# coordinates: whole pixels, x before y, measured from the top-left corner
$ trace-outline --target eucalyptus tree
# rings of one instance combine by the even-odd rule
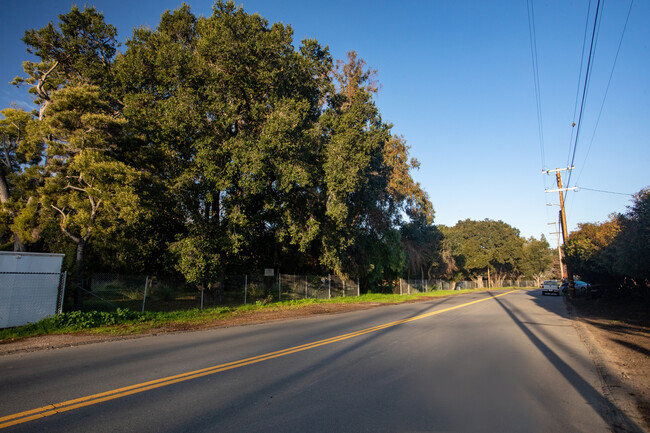
[[[321,261],[335,272],[360,276],[375,286],[383,279],[391,280],[398,276],[406,262],[399,230],[405,216],[411,221],[419,220],[425,227],[433,222],[433,208],[426,194],[410,175],[410,171],[420,166],[416,159],[408,159],[408,147],[403,139],[390,133],[392,126],[383,122],[372,97],[378,90],[375,74],[355,52],[350,52],[346,61],[340,61],[333,73],[336,90],[329,98],[328,105],[321,118],[321,123],[326,134],[323,162],[324,224]]]

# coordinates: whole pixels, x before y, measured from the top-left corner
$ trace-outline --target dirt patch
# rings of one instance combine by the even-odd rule
[[[576,299],[571,301],[580,322],[589,334],[602,358],[602,366],[597,365],[605,382],[613,395],[633,401],[631,417],[642,427],[650,433],[650,308],[647,303],[611,301],[600,299],[594,300]]]
[[[159,328],[148,329],[137,335],[113,335],[89,333],[81,333],[54,335],[47,335],[22,339],[14,341],[0,341],[0,356],[20,352],[28,352],[76,346],[95,343],[125,339],[132,339],[147,336],[178,332],[183,332],[246,325],[281,320],[294,319],[313,315],[332,314],[368,309],[391,304],[377,303],[347,304],[331,304],[317,304],[297,307],[282,307],[243,312],[233,316],[216,319],[212,322],[191,324],[192,323],[171,323]]]

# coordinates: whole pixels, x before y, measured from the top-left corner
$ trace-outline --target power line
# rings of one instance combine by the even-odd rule
[[[539,72],[536,37],[535,18],[535,14],[533,0],[527,0],[527,5],[529,32],[529,36],[531,60],[533,71],[533,77],[535,94],[538,125],[538,135],[539,141],[542,171],[546,169],[545,155],[544,134],[541,98],[541,87],[540,83]],[[545,175],[543,179],[544,190],[548,189]],[[546,219],[549,220],[549,214],[547,206],[546,209]]]
[[[586,190],[596,192],[604,193],[621,195],[630,196],[634,196],[634,194],[625,193],[609,191],[601,190],[597,189],[593,189],[584,187],[579,187],[578,190]]]
[[[537,48],[536,40],[535,19],[533,0],[528,0],[527,3],[530,45],[531,49],[531,58],[533,69],[533,73],[535,92],[537,116],[538,120],[538,130],[540,149],[542,168],[543,171],[546,165],[545,160],[542,111],[540,83],[539,74]]]
[[[590,0],[588,4],[588,8],[587,13],[585,18],[585,22],[583,38],[583,42],[581,54],[581,58],[575,97],[573,118],[572,123],[571,135],[569,143],[569,152],[567,156],[567,167],[569,164],[570,160],[573,141],[574,137],[574,133],[576,124],[576,117],[578,105],[580,87],[582,76],[585,54],[587,36],[589,20],[592,2]]]
[[[620,39],[615,57],[609,77],[604,96],[601,105],[594,129],[587,152],[580,170],[578,178],[578,182],[579,182],[592,146],[603,110],[610,86],[617,61],[621,48],[624,37],[631,13],[632,7],[635,0],[631,0],[627,15]]]
[[[574,166],[574,162],[580,133],[581,123],[584,112],[584,108],[591,72],[591,68],[594,52],[596,36],[596,32],[600,9],[601,0],[598,0],[595,14],[588,60],[587,64],[584,84],[580,109],[578,119],[575,139],[573,147],[573,153],[570,166]],[[568,176],[567,186],[570,186],[571,174],[573,173],[569,171],[569,178]]]

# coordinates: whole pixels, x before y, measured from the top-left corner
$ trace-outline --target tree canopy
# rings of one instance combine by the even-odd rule
[[[566,261],[574,273],[594,284],[605,284],[615,287],[627,295],[640,296],[650,300],[650,188],[646,187],[634,196],[632,204],[624,214],[613,214],[609,220],[602,223],[585,223],[579,225],[579,229],[571,234],[564,248]]]
[[[232,2],[217,1],[208,17],[196,17],[187,4],[163,14],[156,28],[137,27],[118,53],[117,32],[94,7],[76,8],[42,28],[26,30],[23,42],[38,61],[24,63],[25,77],[16,77],[14,85],[27,85],[37,108],[33,115],[10,107],[2,111],[0,130],[4,153],[0,167],[1,239],[5,246],[40,251],[67,251],[66,265],[77,270],[80,285],[84,266],[102,270],[178,272],[190,283],[211,290],[226,275],[272,267],[286,272],[331,273],[359,278],[366,284],[377,284],[400,275],[414,255],[407,256],[404,236],[433,252],[438,238],[433,223],[434,210],[425,191],[410,176],[419,167],[404,139],[392,133],[392,125],[383,121],[373,98],[378,88],[376,75],[354,51],[335,63],[326,47],[311,39],[295,44],[291,27],[249,14]],[[431,262],[436,254],[427,252],[425,261]]]
[[[547,242],[543,237],[539,240],[533,238],[527,239],[520,236],[519,230],[501,221],[488,220],[477,221],[469,220],[459,221],[454,227],[441,227],[444,237],[443,248],[459,274],[466,278],[481,280],[489,275],[492,281],[498,286],[504,279],[517,279],[524,277],[538,280],[550,274],[553,257],[552,252]]]

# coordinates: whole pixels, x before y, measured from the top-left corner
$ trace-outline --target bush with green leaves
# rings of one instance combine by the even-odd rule
[[[146,314],[141,313],[125,309],[118,308],[115,312],[106,312],[92,311],[88,312],[76,311],[67,312],[48,318],[42,320],[48,321],[51,326],[60,329],[73,329],[78,330],[95,328],[95,327],[115,325],[122,323],[141,321],[146,320]]]

